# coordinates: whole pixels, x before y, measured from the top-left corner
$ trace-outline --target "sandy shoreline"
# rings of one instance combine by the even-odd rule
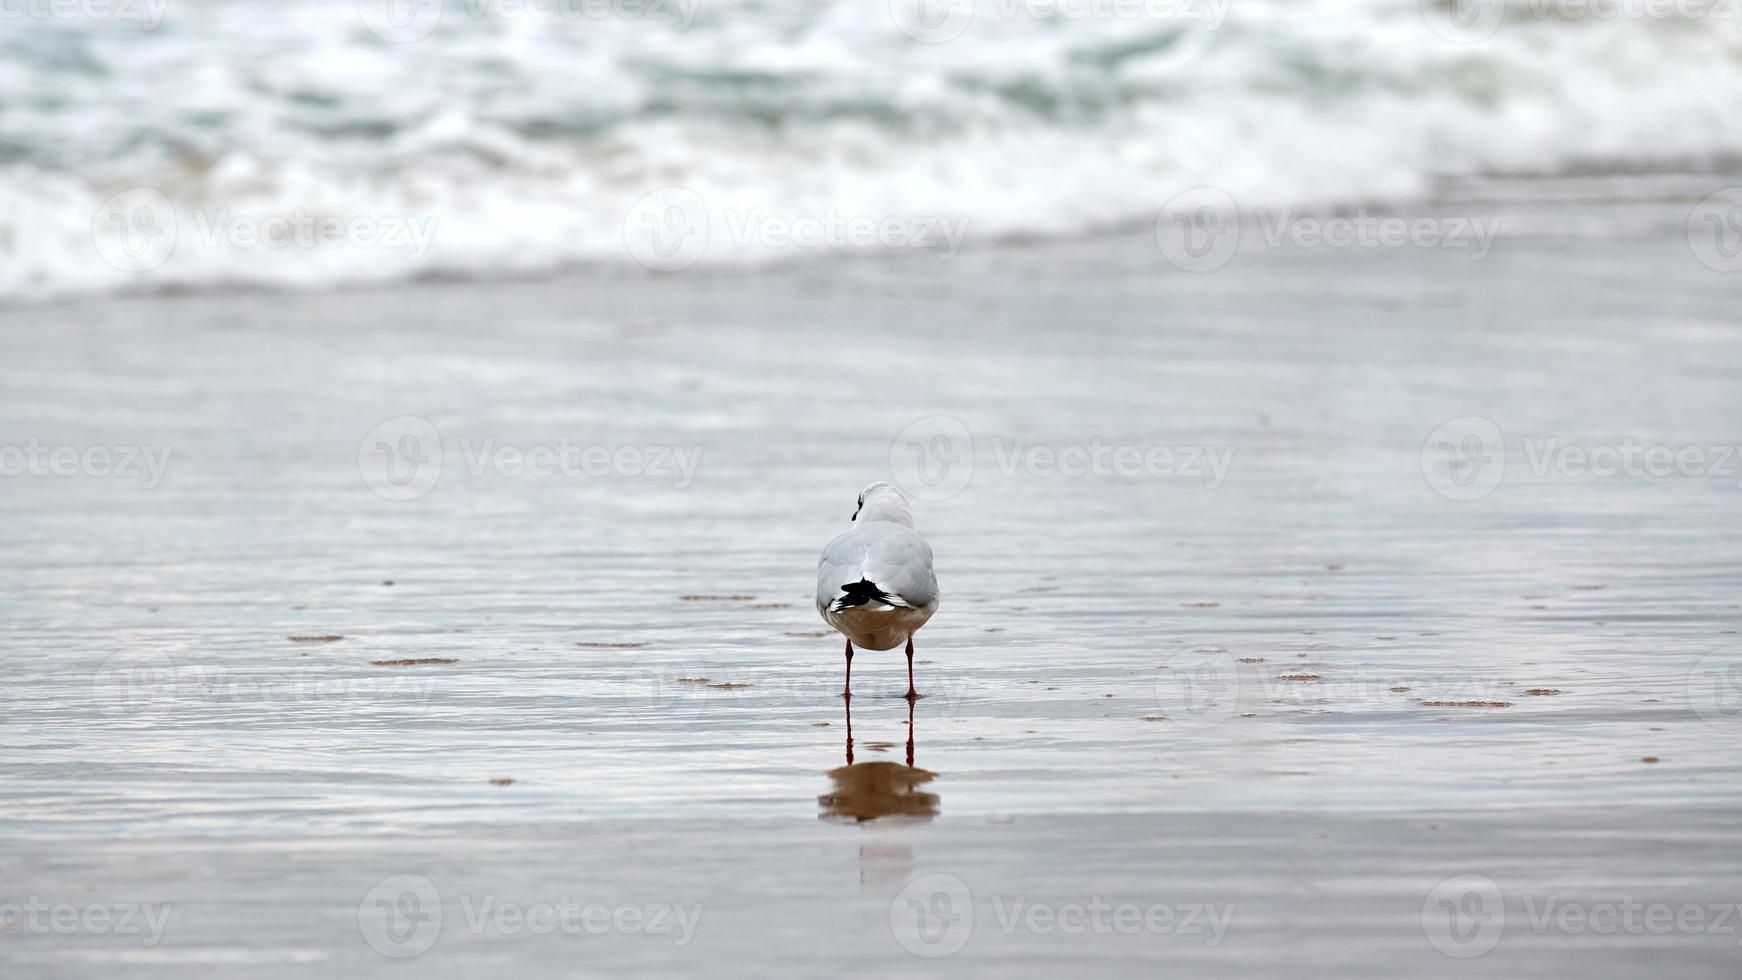
[[[368,943],[357,910],[382,879],[411,874],[437,883],[446,917],[439,944],[410,961],[421,976],[712,969],[908,976],[937,966],[903,946],[889,913],[907,882],[951,874],[970,890],[977,924],[954,965],[1033,976],[1086,957],[1111,974],[1171,965],[1220,974],[1633,976],[1671,962],[1676,976],[1724,975],[1737,960],[1735,935],[1532,928],[1543,901],[1717,906],[1737,895],[1738,712],[1737,483],[1715,451],[1742,442],[1736,280],[1695,261],[1676,208],[1641,205],[1604,236],[1502,230],[1482,260],[1437,248],[1253,248],[1211,273],[1181,273],[1145,237],[862,262],[757,275],[410,286],[306,296],[210,295],[113,300],[0,311],[0,446],[157,451],[161,473],[10,476],[0,501],[0,663],[9,678],[0,777],[0,870],[18,894],[75,906],[176,903],[160,944],[27,928],[5,937],[23,977],[364,974],[396,967]],[[914,507],[937,552],[945,606],[921,637],[915,764],[935,773],[936,818],[868,829],[818,820],[818,799],[845,758],[837,647],[808,604],[813,556],[916,421],[943,417],[969,433],[971,472],[953,494]],[[680,948],[619,927],[581,937],[467,929],[459,895],[533,906],[567,892],[590,902],[704,906],[693,942]],[[1236,905],[1223,943],[1145,929],[1099,941],[1000,921],[993,895],[1047,904]],[[1438,885],[1464,874],[1492,880],[1503,896],[1505,934],[1479,959],[1445,954],[1422,919]],[[901,761],[907,733],[898,658],[855,661],[857,761]],[[1480,497],[1432,477],[1438,428],[1474,416],[1504,433],[1505,473]],[[437,432],[433,483],[383,481],[367,457],[382,423],[408,416]],[[1698,474],[1594,474],[1588,454],[1629,445],[1704,452]]]
[[[1742,876],[1729,809],[1641,807],[1352,817],[1261,813],[1048,817],[849,827],[796,820],[604,822],[531,828],[505,840],[485,832],[436,837],[234,842],[187,840],[36,845],[30,857],[8,861],[46,905],[91,903],[93,878],[110,901],[155,901],[165,940],[149,949],[127,936],[91,936],[69,949],[64,936],[9,936],[11,962],[28,972],[70,976],[221,974],[236,977],[376,973],[414,964],[419,975],[474,976],[507,967],[532,976],[572,975],[581,961],[589,973],[703,968],[737,977],[774,970],[906,976],[926,974],[939,962],[913,953],[961,945],[942,962],[975,971],[1042,977],[1086,956],[1110,972],[1165,967],[1236,976],[1274,976],[1279,962],[1313,976],[1630,976],[1671,961],[1679,975],[1721,975],[1736,958],[1735,932],[1694,935],[1637,911],[1605,922],[1604,909],[1637,906],[1719,910],[1733,905]],[[1449,956],[1480,945],[1486,936],[1456,940],[1431,902],[1440,883],[1470,873],[1493,881],[1499,900],[1487,911],[1502,933],[1480,959]],[[912,881],[954,889],[955,933],[933,945],[900,919]],[[382,881],[430,890],[418,911],[424,930],[391,937],[372,915],[357,916]],[[640,911],[608,928],[589,906]],[[393,953],[413,953],[397,968],[371,941]]]

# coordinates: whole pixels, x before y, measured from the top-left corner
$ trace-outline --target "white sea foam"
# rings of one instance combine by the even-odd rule
[[[1527,0],[1473,43],[1417,1],[962,0],[917,23],[902,5],[840,1],[779,10],[755,0],[399,0],[392,21],[385,0],[285,0],[269,14],[237,0],[132,0],[105,16],[38,16],[27,0],[7,0],[0,62],[0,297],[245,283],[302,286],[426,275],[519,273],[592,263],[632,270],[755,263],[893,248],[925,248],[941,256],[1010,236],[1070,236],[1145,221],[1183,189],[1214,184],[1245,208],[1427,199],[1439,177],[1707,166],[1742,155],[1742,22],[1726,5],[1661,18],[1620,0],[1594,9]]]

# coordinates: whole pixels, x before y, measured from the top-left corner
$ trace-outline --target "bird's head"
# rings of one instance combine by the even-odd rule
[[[860,492],[852,520],[856,523],[866,521],[890,521],[912,527],[913,522],[906,497],[900,490],[888,482],[876,481],[867,486]]]

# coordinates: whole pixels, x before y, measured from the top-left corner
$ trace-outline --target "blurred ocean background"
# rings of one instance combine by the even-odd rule
[[[1415,0],[858,0],[614,0],[0,0],[0,744],[0,975],[50,979],[574,976],[932,976],[915,883],[955,881],[972,934],[950,963],[962,975],[1429,978],[1736,977],[1735,931],[1629,934],[1544,925],[1537,908],[1733,909],[1742,888],[1742,568],[1735,551],[1742,448],[1742,0],[1421,4]],[[839,698],[843,646],[814,613],[815,558],[870,480],[902,481],[936,555],[944,606],[917,641],[915,706],[897,654],[859,657],[850,707]],[[1006,897],[1049,911],[1088,901],[1233,909],[1226,944],[1161,933],[1086,935],[1003,923]],[[643,933],[537,935],[475,912],[569,900],[706,907],[692,945]],[[1181,258],[1157,221],[1207,185],[1262,228]],[[1067,472],[1058,463],[1087,448],[1221,454],[1222,474]],[[161,939],[20,921],[17,901],[78,911],[152,907],[171,914]],[[1331,242],[1335,221],[1379,214],[1427,231],[1410,239]],[[783,240],[799,224],[892,229],[846,247]],[[610,471],[537,469],[555,446],[611,453]],[[1632,446],[1677,460],[1675,471],[1601,466]],[[695,463],[680,475],[641,462],[671,452]],[[936,227],[965,235],[945,262]]]
[[[1720,5],[1663,16],[1621,16],[1611,7],[1513,6],[1473,44],[1450,9],[1414,0],[1156,0],[1149,6],[1019,4],[995,0],[925,11],[885,3],[680,0],[605,3],[361,0],[119,0],[108,17],[33,17],[10,5],[0,29],[0,299],[246,284],[308,287],[425,277],[523,275],[580,267],[639,269],[624,249],[625,217],[646,193],[678,185],[704,201],[717,231],[744,216],[946,216],[965,220],[975,242],[1078,236],[1142,225],[1181,190],[1209,183],[1244,207],[1412,206],[1437,199],[1448,180],[1503,176],[1713,173],[1742,158],[1742,17]],[[199,232],[199,223],[291,215],[415,223],[433,232],[420,248],[262,248]],[[106,200],[142,187],[163,195],[181,221],[178,245],[147,278],[101,259]],[[772,249],[715,233],[699,264],[725,267],[860,249]],[[915,38],[912,26],[942,23],[941,33]]]

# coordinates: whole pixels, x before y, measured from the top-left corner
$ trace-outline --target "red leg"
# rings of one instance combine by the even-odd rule
[[[910,767],[914,766],[914,708],[915,702],[912,698],[908,700],[909,708],[908,731],[906,746],[906,764]]]
[[[846,672],[844,689],[841,697],[850,699],[851,695],[850,683],[851,679],[851,668],[854,652],[850,639],[847,639],[845,647]]]
[[[906,642],[906,654],[908,667],[909,687],[905,697],[911,701],[920,697],[914,686],[913,677],[913,667],[914,647],[911,635]]]

